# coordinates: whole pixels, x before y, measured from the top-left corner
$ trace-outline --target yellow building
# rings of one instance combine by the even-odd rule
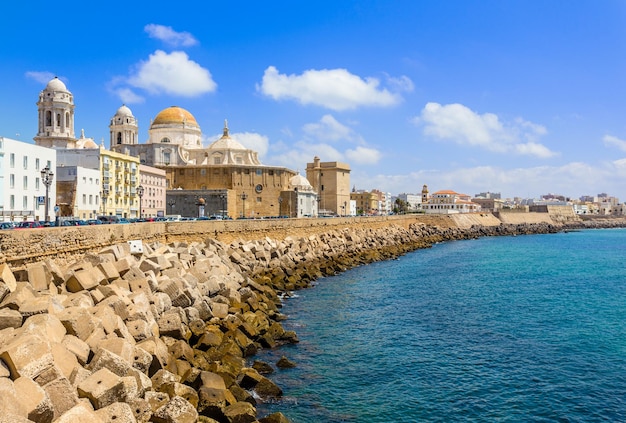
[[[379,204],[379,198],[378,194],[374,192],[362,191],[354,191],[350,193],[350,199],[355,201],[357,210],[356,211],[356,215],[371,215],[378,214]]]

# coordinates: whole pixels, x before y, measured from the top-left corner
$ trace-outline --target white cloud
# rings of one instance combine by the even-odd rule
[[[124,104],[133,104],[142,103],[146,100],[142,97],[129,88],[119,88],[112,91],[121,99]]]
[[[234,133],[230,134],[231,137],[240,143],[247,148],[253,150],[257,152],[260,158],[264,158],[267,153],[269,146],[269,141],[268,137],[257,133],[244,132],[242,133]]]
[[[31,79],[42,84],[46,84],[52,80],[55,76],[55,74],[50,72],[44,71],[29,71],[25,73],[26,77]],[[63,78],[59,78],[63,80],[65,79]]]
[[[620,150],[626,152],[626,141],[620,139],[614,136],[608,135],[603,136],[603,140],[606,146],[612,146],[616,147]]]
[[[273,65],[265,70],[261,85],[257,85],[257,91],[276,100],[295,100],[304,105],[312,104],[338,111],[353,109],[362,106],[389,107],[401,102],[401,97],[384,88],[379,87],[380,83],[378,79],[369,77],[364,79],[349,72],[345,69],[339,69],[307,70],[300,75],[290,74],[292,75],[281,74]]]
[[[448,169],[426,169],[405,174],[372,174],[369,169],[352,169],[350,183],[364,189],[376,188],[396,194],[401,192],[420,193],[425,183],[431,192],[444,189],[448,189],[471,195],[484,191],[499,192],[505,197],[537,198],[541,195],[552,192],[575,198],[585,195],[594,195],[600,192],[606,192],[618,197],[622,200],[626,197],[624,190],[626,179],[626,158],[596,165],[580,162],[572,162],[559,166],[542,166],[523,168],[506,169],[495,166],[483,166]]]
[[[360,164],[375,164],[381,159],[381,154],[378,150],[361,146],[359,146],[353,149],[346,150],[345,154],[348,160],[355,163]]]
[[[155,24],[149,24],[144,27],[144,29],[151,38],[159,39],[167,44],[176,47],[181,46],[188,47],[197,44],[198,42],[189,32],[175,32],[172,27]]]
[[[210,72],[189,58],[185,52],[177,51],[169,53],[159,50],[151,54],[148,60],[140,62],[136,67],[135,72],[126,80],[132,87],[144,89],[152,94],[161,94],[161,93],[191,97],[215,91],[217,85],[213,80]]]
[[[424,134],[435,138],[454,141],[458,144],[479,147],[499,153],[506,153],[510,152],[522,155],[529,155],[541,158],[548,158],[557,154],[538,142],[539,137],[547,132],[545,127],[518,118],[509,124],[502,123],[497,115],[491,113],[479,114],[459,103],[443,105],[429,101],[422,111],[420,116],[413,119],[413,123],[424,126]]]
[[[314,156],[322,157],[324,161],[344,161],[344,155],[332,146],[324,143],[314,144],[304,141],[299,141],[292,146],[288,147],[280,143],[273,145],[274,155],[268,159],[268,162],[286,167],[290,169],[302,171],[300,172],[304,174],[303,169],[306,169],[306,164],[313,161]]]
[[[399,91],[412,92],[414,89],[414,85],[411,79],[404,75],[400,77],[394,77],[388,76],[387,79],[389,85],[396,88]]]
[[[340,123],[331,115],[327,114],[322,117],[319,122],[306,124],[303,127],[303,132],[307,135],[323,141],[333,141],[350,140],[354,138],[354,131],[350,128]]]

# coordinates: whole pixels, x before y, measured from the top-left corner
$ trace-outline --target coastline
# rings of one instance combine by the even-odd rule
[[[388,259],[444,241],[470,239],[485,236],[508,236],[602,227],[626,227],[626,219],[595,219],[563,224],[539,223],[457,226],[439,226],[413,222],[406,227],[387,222],[378,228],[346,227],[300,237],[288,235],[281,239],[240,240],[226,243],[210,237],[203,242],[141,243],[140,252],[127,243],[115,244],[87,254],[72,262],[45,260],[27,264],[18,270],[5,263],[0,266],[0,375],[1,407],[7,414],[36,421],[68,421],[71,416],[100,421],[131,414],[135,421],[207,421],[248,421],[277,422],[288,421],[281,414],[257,418],[252,390],[260,399],[279,398],[283,391],[258,369],[245,367],[245,360],[261,349],[298,341],[297,334],[282,329],[279,298],[306,287],[317,278],[338,273],[355,266]],[[97,388],[105,382],[109,390]],[[23,399],[37,397],[39,402]]]

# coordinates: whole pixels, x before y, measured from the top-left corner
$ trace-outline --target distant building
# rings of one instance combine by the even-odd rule
[[[430,214],[445,214],[466,213],[477,212],[481,210],[480,205],[473,203],[468,195],[464,194],[460,194],[450,190],[442,190],[434,193],[429,196],[428,203],[422,205],[423,209]]]
[[[496,199],[501,199],[501,193],[482,192],[474,195],[475,198]]]
[[[356,215],[375,215],[379,214],[379,198],[378,194],[373,192],[360,190],[353,190],[350,194],[350,198],[355,202],[356,206]]]
[[[56,155],[55,150],[8,138],[0,137],[0,220],[20,222],[26,220],[33,221],[45,220],[46,188],[43,182],[41,172],[46,167],[56,174]],[[48,216],[51,221],[55,221],[56,187],[56,175],[52,175],[52,182],[48,190]]]
[[[101,186],[101,174],[99,169],[89,168],[78,166],[58,166],[56,169],[56,180],[57,194],[56,201],[58,208],[58,217],[70,217],[82,219],[94,219],[100,214],[101,204],[100,192]]]
[[[290,189],[282,192],[279,200],[279,205],[280,211],[279,215],[284,216],[300,218],[305,217],[318,217],[318,197],[316,192],[313,187],[304,176],[297,174],[290,179],[289,184]]]
[[[139,168],[140,185],[143,189],[143,195],[141,198],[141,217],[161,217],[167,215],[166,206],[166,175],[165,170],[141,164],[140,163]]]
[[[398,194],[397,198],[406,203],[408,211],[416,211],[421,209],[422,199],[421,194],[400,193],[402,194]]]
[[[350,215],[350,167],[347,163],[335,162],[322,162],[319,157],[315,156],[312,163],[307,163],[306,168],[306,177],[309,181],[319,196],[319,210],[320,215]]]

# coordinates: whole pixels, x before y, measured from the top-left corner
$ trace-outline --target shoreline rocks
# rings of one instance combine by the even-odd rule
[[[443,228],[414,223],[407,229],[393,224],[380,229],[348,227],[313,235],[276,240],[268,237],[255,241],[240,240],[227,244],[209,238],[204,242],[142,243],[138,241],[112,245],[66,265],[47,259],[14,271],[6,264],[0,265],[0,406],[6,421],[63,422],[85,421],[162,422],[213,421],[220,422],[289,421],[281,413],[257,419],[255,406],[258,400],[279,399],[283,391],[271,381],[268,366],[248,366],[248,360],[261,349],[298,342],[297,334],[282,328],[281,300],[295,290],[306,288],[318,277],[336,274],[359,265],[392,258],[442,241],[553,232],[564,229],[547,223]],[[280,368],[294,365],[286,357]]]

